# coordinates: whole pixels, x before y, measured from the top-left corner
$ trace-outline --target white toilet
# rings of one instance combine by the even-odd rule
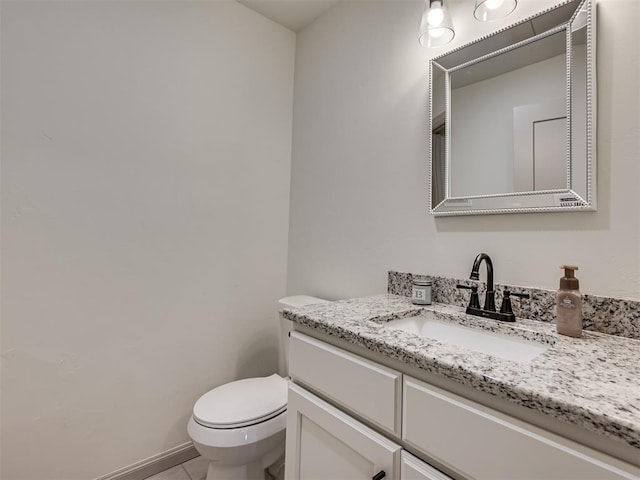
[[[198,453],[210,461],[206,480],[264,480],[266,468],[276,478],[283,477],[287,397],[287,380],[276,373],[267,377],[252,378],[235,381],[218,387],[204,394],[195,404],[188,425],[188,432]],[[288,336],[292,323],[280,316],[281,328],[280,365],[285,376],[288,356]],[[279,302],[279,309],[323,303],[327,300],[302,295],[283,298]]]

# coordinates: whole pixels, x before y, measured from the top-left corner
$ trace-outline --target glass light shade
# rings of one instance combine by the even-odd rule
[[[517,5],[517,0],[476,0],[474,14],[475,18],[480,21],[491,21],[506,17],[508,15],[513,12]]]
[[[419,41],[423,46],[428,48],[441,46],[447,44],[454,38],[455,34],[450,14],[443,0],[426,0],[419,31]]]

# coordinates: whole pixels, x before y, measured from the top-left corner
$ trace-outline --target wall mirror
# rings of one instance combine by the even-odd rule
[[[429,66],[430,82],[429,148],[430,158],[430,212],[434,215],[460,215],[558,211],[591,211],[596,209],[595,109],[595,9],[590,0],[568,0],[550,9],[432,59]]]

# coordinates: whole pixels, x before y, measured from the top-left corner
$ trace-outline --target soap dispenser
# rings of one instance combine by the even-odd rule
[[[582,337],[582,297],[579,288],[579,282],[574,273],[579,268],[576,266],[565,265],[560,268],[564,269],[564,275],[560,280],[560,286],[556,298],[557,322],[557,329],[558,333],[574,337]]]

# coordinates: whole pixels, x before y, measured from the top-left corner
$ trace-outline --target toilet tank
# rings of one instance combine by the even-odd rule
[[[280,318],[280,334],[279,357],[279,374],[285,378],[288,374],[288,351],[289,333],[293,326],[293,322],[284,318],[281,312],[286,308],[293,308],[322,303],[327,303],[330,301],[307,295],[297,295],[282,298],[278,302],[278,310]]]

